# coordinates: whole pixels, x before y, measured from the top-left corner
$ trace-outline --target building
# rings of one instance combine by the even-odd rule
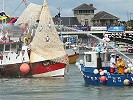
[[[94,25],[93,24],[91,20],[94,16],[94,10],[95,10],[97,9],[93,7],[93,4],[88,5],[86,4],[81,4],[81,5],[73,9],[74,16],[77,17],[77,18],[80,24],[81,22],[81,25],[90,26]]]
[[[59,19],[54,17],[53,19],[54,19],[55,24],[59,24],[67,26],[72,26],[76,25],[89,26],[89,27],[94,26],[101,26],[105,25],[103,26],[107,25],[105,26],[110,25],[116,25],[119,19],[119,18],[115,16],[104,11],[101,11],[95,14],[95,12],[96,8],[92,6],[94,5],[93,4],[89,4],[89,5],[84,3],[79,6],[73,9],[73,11],[74,17],[60,17],[60,22]]]
[[[63,25],[68,26],[81,25],[78,20],[77,17],[64,17],[56,18],[58,17],[53,17],[53,20],[56,25],[61,25],[59,24]]]
[[[92,19],[91,18],[93,25],[94,26],[105,26],[116,25],[119,19],[119,18],[104,11],[99,11],[101,12],[96,13]]]

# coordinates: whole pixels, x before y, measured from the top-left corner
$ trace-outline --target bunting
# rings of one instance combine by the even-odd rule
[[[15,23],[17,20],[17,18],[13,18],[7,23],[11,24]]]
[[[28,27],[29,27],[29,23],[25,23],[24,27],[20,29],[22,30],[21,36],[25,35],[24,34],[24,31],[25,33]]]
[[[30,29],[27,35],[24,40],[24,42],[27,46],[30,42],[31,40],[31,35],[32,31],[31,33]]]
[[[4,20],[8,18],[10,17],[6,15],[5,12],[0,12],[0,20]]]
[[[24,3],[27,8],[28,4],[26,0],[21,1]]]
[[[9,32],[7,30],[4,35],[1,39],[4,41],[7,39],[8,35]]]

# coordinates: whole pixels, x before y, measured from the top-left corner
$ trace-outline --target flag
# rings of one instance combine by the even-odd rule
[[[25,39],[24,38],[24,42],[27,46],[30,42],[31,40],[31,33],[32,33],[29,29],[29,31]]]
[[[2,38],[1,38],[4,42],[6,40],[9,32],[7,30],[6,32]]]
[[[5,12],[1,12],[0,15],[1,16],[3,16],[10,17],[6,15]]]
[[[13,18],[7,23],[11,24],[15,23],[17,20],[17,18]]]
[[[56,18],[60,18],[61,16],[60,12],[54,17]]]
[[[20,29],[22,30],[21,36],[23,36],[25,31],[26,31],[29,26],[29,23],[25,23],[24,27]]]
[[[6,15],[5,12],[0,12],[0,20],[4,20],[8,18],[10,17]]]

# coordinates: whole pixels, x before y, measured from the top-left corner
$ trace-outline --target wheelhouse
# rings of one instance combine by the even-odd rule
[[[85,67],[91,67],[96,68],[97,66],[97,58],[99,57],[99,53],[94,51],[95,52],[84,52],[84,63]],[[108,52],[110,53],[104,52],[100,52],[101,62],[102,63],[102,67],[109,67],[110,59],[110,54],[112,53]]]
[[[8,43],[3,42],[5,43],[1,42],[0,45],[0,52],[11,52],[18,51],[22,50],[22,42],[6,42]]]

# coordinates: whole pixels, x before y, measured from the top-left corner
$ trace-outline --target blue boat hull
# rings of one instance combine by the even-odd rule
[[[94,74],[94,72],[93,72],[95,68],[89,67],[84,67],[82,64],[81,68],[81,72],[82,72],[85,83],[85,85],[98,85],[113,86],[125,86],[126,84],[124,82],[125,79],[128,79],[130,83],[129,85],[132,85],[133,83],[133,75],[131,74],[123,74],[125,75],[117,74],[110,74],[109,71],[109,67],[104,67],[103,70],[107,70],[108,73],[103,74],[105,75],[101,75],[98,73],[99,74]],[[106,77],[106,81],[102,82],[100,79],[101,76],[105,76]]]

